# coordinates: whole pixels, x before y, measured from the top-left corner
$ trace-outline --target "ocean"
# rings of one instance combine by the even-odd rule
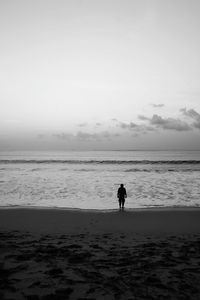
[[[0,152],[0,207],[14,207],[23,206],[76,208],[87,209],[113,209],[118,208],[117,194],[117,190],[120,184],[124,183],[128,196],[124,207],[131,208],[174,207],[200,207],[200,151],[84,151],[80,152],[76,151],[36,152],[12,152]]]

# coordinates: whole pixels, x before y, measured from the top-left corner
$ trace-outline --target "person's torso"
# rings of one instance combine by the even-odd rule
[[[126,189],[124,188],[119,188],[118,191],[118,193],[120,197],[124,197],[126,194]]]

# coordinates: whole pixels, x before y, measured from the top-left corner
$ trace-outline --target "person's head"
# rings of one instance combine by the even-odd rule
[[[122,184],[119,186],[123,187],[125,185]]]

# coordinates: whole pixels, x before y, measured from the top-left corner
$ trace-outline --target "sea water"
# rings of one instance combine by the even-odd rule
[[[117,191],[119,184],[123,183],[127,191],[127,197],[125,205],[128,208],[193,206],[200,207],[200,151],[84,151],[80,152],[74,151],[67,151],[65,152],[0,152],[0,206],[31,206],[76,208],[89,209],[112,209],[118,207],[117,196]]]

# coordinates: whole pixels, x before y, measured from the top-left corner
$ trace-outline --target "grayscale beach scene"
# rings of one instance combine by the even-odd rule
[[[200,1],[196,0],[34,0],[0,0],[0,300],[200,300],[200,77]]]

